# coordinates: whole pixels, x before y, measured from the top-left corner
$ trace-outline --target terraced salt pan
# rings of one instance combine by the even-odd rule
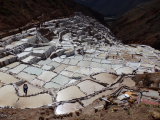
[[[92,68],[90,72],[90,74],[101,72],[103,70],[100,68]]]
[[[106,73],[102,73],[94,76],[92,77],[97,79],[96,80],[100,82],[109,84],[109,85],[113,83],[113,81],[114,83],[117,78],[117,76],[110,74]]]
[[[86,61],[84,60],[89,61],[93,58],[86,57],[85,56],[83,60]]]
[[[82,82],[76,85],[79,87],[80,87],[81,91],[87,94],[88,95],[94,93],[94,91],[98,91],[104,89],[102,88],[106,88],[105,87],[99,84],[89,80],[87,80]]]
[[[132,68],[128,67],[123,67],[116,70],[117,75],[118,74],[122,74],[123,73],[128,74],[132,74],[133,70]]]
[[[96,56],[96,58],[103,59],[107,58],[106,57],[106,54],[99,54],[101,55]]]
[[[46,65],[53,66],[56,68],[60,65],[60,64],[56,62],[52,62]]]
[[[74,59],[78,60],[82,60],[83,58],[83,56],[75,56]]]
[[[4,66],[10,69],[15,67],[19,65],[21,63],[19,62],[15,62],[6,66]]]
[[[112,62],[108,60],[102,60],[101,63],[104,64],[110,64]]]
[[[59,73],[67,67],[67,65],[63,64],[61,64],[61,65],[57,67],[54,71],[54,72]]]
[[[126,64],[130,67],[133,67],[138,68],[140,65],[140,63],[129,62]]]
[[[82,108],[82,106],[77,102],[75,103],[66,103],[62,105],[60,105],[56,108],[55,113],[56,115],[67,114],[71,113],[72,112],[73,113],[78,110]]]
[[[39,75],[43,72],[44,72],[44,70],[34,67],[28,67],[26,68],[22,71],[29,73],[29,74],[33,74],[38,76]]]
[[[58,89],[63,86],[56,83],[50,82],[47,83],[43,86],[48,89],[53,88]]]
[[[100,63],[101,61],[101,59],[92,58],[94,59],[92,59],[93,62],[97,62]]]
[[[29,74],[24,72],[20,72],[17,76],[17,77],[25,80],[29,82],[36,78],[36,76],[34,75]]]
[[[73,86],[69,87],[60,91],[57,93],[57,97],[56,100],[59,101],[65,101],[77,98],[83,97],[87,96],[82,92],[81,92],[77,86]]]
[[[23,52],[19,54],[17,54],[17,55],[19,59],[21,59],[25,57],[26,56],[28,56],[32,53],[30,52]]]
[[[6,73],[0,72],[0,81],[4,83],[14,83],[18,81],[20,80],[13,77],[13,76]]]
[[[121,83],[129,87],[131,87],[135,86],[136,83],[130,78],[124,78],[123,82]]]
[[[27,63],[29,63],[31,61],[35,62],[33,61],[38,58],[35,56],[28,56],[28,57],[22,60],[22,62]]]
[[[91,61],[90,67],[99,68],[101,68],[101,64],[100,63],[92,62]]]
[[[57,75],[56,73],[48,71],[44,71],[39,77],[38,75],[38,79],[40,79],[46,82],[48,82],[54,77]]]
[[[67,71],[63,71],[59,74],[69,77],[74,73]]]
[[[45,82],[42,81],[37,79],[33,79],[35,80],[31,81],[31,85],[32,83],[33,85],[42,87],[43,86]]]
[[[51,60],[49,59],[45,60],[42,60],[37,63],[39,65],[45,65],[51,63]]]
[[[69,71],[74,72],[78,71],[80,67],[76,66],[68,66],[65,70]]]
[[[71,76],[74,77],[85,77],[85,75],[79,73],[75,73]]]
[[[107,69],[111,69],[113,67],[111,65],[107,64],[102,64],[102,68]]]
[[[84,100],[80,101],[84,104],[85,107],[88,106],[88,105],[94,103],[92,102],[99,98],[103,96],[103,95],[107,95],[111,94],[112,90],[108,90],[102,93],[98,93],[100,94],[94,96],[89,99]]]
[[[68,82],[70,83],[65,84],[68,85],[77,81],[78,80],[72,79]]]
[[[117,69],[123,66],[121,65],[112,65],[112,69],[116,70]]]
[[[57,83],[61,85],[63,85],[69,82],[69,78],[61,75],[59,75],[57,76],[50,81]]]
[[[79,61],[80,60],[71,59],[69,63],[71,65],[77,65],[77,64]]]
[[[1,71],[7,71],[9,69],[5,67],[1,67],[3,68],[0,68]]]
[[[17,74],[27,67],[28,66],[24,64],[20,64],[20,65],[14,68],[9,70],[11,72]]]
[[[39,95],[28,97],[20,97],[20,98],[15,104],[16,107],[19,108],[35,108],[45,105],[52,104],[52,97],[48,94],[39,94]]]
[[[137,57],[139,60],[140,58],[143,63],[149,63],[150,65],[151,61],[147,58],[143,57]]]
[[[66,59],[61,63],[68,64],[70,61],[70,59]]]
[[[8,45],[4,48],[8,49],[6,48],[11,49],[12,49],[16,46],[24,44],[26,42],[16,41],[14,42],[13,42],[9,45]]]
[[[28,52],[29,52],[33,50],[33,47],[28,47],[30,48],[27,48],[23,51]]]
[[[141,64],[142,67],[154,67],[154,65],[150,64]]]
[[[90,71],[90,68],[84,67],[82,67],[79,71],[80,74],[83,74],[88,75]]]
[[[65,59],[59,58],[61,57],[57,57],[51,60],[59,63],[60,63]]]
[[[41,69],[45,70],[50,71],[55,69],[54,66],[45,65],[41,67],[43,68]]]
[[[43,90],[36,87],[32,85],[28,84],[27,83],[28,87],[27,95],[30,95],[38,93],[43,92]],[[18,90],[20,94],[21,95],[25,95],[24,91],[23,90],[23,84],[17,88],[20,90]]]
[[[43,67],[41,66],[36,64],[32,64],[32,66],[39,68]]]
[[[77,65],[78,66],[82,66],[87,67],[91,64],[90,63],[89,61],[80,61]]]
[[[15,104],[18,99],[18,97],[15,93],[15,89],[12,85],[9,85],[5,86],[1,88],[0,89],[0,106],[9,106],[16,107],[16,105]]]

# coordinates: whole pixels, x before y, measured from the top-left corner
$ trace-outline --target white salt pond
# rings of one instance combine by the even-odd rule
[[[67,65],[63,64],[61,64],[61,65],[57,67],[57,68],[53,70],[54,72],[59,73],[67,67]]]
[[[79,71],[80,74],[83,74],[88,75],[90,71],[90,68],[84,67],[82,67]]]
[[[124,73],[125,74],[132,74],[133,70],[133,68],[127,67],[123,67],[118,69],[117,68],[116,73],[120,75],[120,74]]]
[[[0,72],[0,81],[4,83],[14,83],[18,81],[20,80],[16,78],[11,75],[10,75],[6,73]]]
[[[87,67],[91,64],[90,63],[89,61],[81,61],[76,65],[79,66],[83,66]]]
[[[79,88],[76,86],[72,86],[70,87],[69,87],[58,92],[57,95],[57,99],[55,100],[60,101],[65,101],[77,98],[83,97],[87,96],[82,92],[81,92]]]
[[[36,87],[30,84],[24,83],[27,84],[28,88],[27,95],[30,95],[38,93],[43,92],[43,90]],[[22,85],[18,87],[20,95],[25,95],[24,91],[23,90],[23,83]]]
[[[28,66],[24,64],[20,64],[20,65],[14,68],[9,70],[11,72],[17,74],[27,67]]]
[[[57,83],[49,82],[45,84],[44,87],[44,88],[49,89],[51,88],[58,89],[63,86]]]
[[[44,71],[39,77],[38,75],[38,79],[42,80],[46,82],[48,82],[54,77],[57,75],[56,73],[48,71]]]
[[[16,107],[16,105],[15,104],[19,97],[15,94],[15,88],[11,85],[7,85],[1,88],[0,89],[0,106],[9,106]]]
[[[29,74],[24,72],[20,72],[17,76],[18,78],[23,79],[29,82],[36,78],[36,76],[34,75]]]
[[[13,105],[17,108],[35,108],[45,105],[52,104],[52,96],[51,96],[48,94],[39,94],[39,95],[28,97],[20,97],[19,100]]]
[[[19,62],[15,62],[13,63],[6,66],[6,67],[10,69],[15,67],[19,65],[21,63]]]
[[[75,103],[66,103],[62,105],[60,105],[56,108],[55,113],[57,115],[65,114],[69,114],[71,111],[72,113],[75,112],[75,111],[80,109],[83,107],[77,102]]]
[[[59,74],[69,77],[74,73],[67,71],[63,71]]]
[[[80,67],[76,66],[68,66],[65,70],[69,71],[74,72],[78,71]]]
[[[117,76],[110,74],[106,73],[103,73],[99,74],[92,77],[97,79],[96,80],[103,83],[112,84],[114,81],[115,83],[115,81],[117,78]]]
[[[82,91],[88,95],[94,93],[94,91],[98,91],[104,89],[102,88],[106,88],[105,87],[99,84],[89,80],[87,80],[82,82],[76,85],[79,87],[80,87],[81,91]]]
[[[26,72],[30,74],[39,75],[43,72],[44,72],[44,70],[34,67],[28,67],[22,71]]]
[[[61,85],[63,85],[69,82],[69,78],[61,75],[59,75],[57,76],[50,81],[57,83]]]
[[[32,83],[33,85],[42,87],[43,86],[45,82],[37,79],[33,79],[35,80],[31,81],[31,85]]]

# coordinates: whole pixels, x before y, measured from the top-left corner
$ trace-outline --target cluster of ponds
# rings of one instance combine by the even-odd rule
[[[115,40],[114,36],[111,35],[109,29],[100,24],[96,21],[88,17],[83,16],[75,16],[75,17],[66,19],[49,21],[45,23],[46,28],[44,26],[43,29],[47,29],[54,33],[53,39],[47,43],[39,43],[44,46],[34,48],[33,46],[25,48],[22,52],[13,56],[18,57],[18,60],[4,66],[0,68],[0,107],[9,106],[17,108],[34,108],[44,106],[44,105],[49,106],[53,105],[58,104],[55,111],[56,114],[63,114],[71,112],[84,107],[92,103],[96,99],[104,95],[109,95],[113,90],[106,90],[104,92],[91,96],[89,96],[97,91],[103,90],[106,88],[114,88],[119,87],[120,83],[118,83],[112,86],[111,85],[116,82],[119,77],[123,74],[132,74],[133,70],[137,70],[137,74],[143,74],[144,72],[148,72],[153,73],[155,69],[159,69],[160,64],[159,60],[160,51],[154,49],[149,46],[139,45],[124,45]],[[33,36],[28,36],[25,38],[4,47],[4,49],[12,49],[16,46],[30,41],[34,43],[37,29],[32,28],[32,32]],[[74,51],[74,55],[67,56],[67,54],[63,54],[52,59],[47,55],[50,53],[55,53],[59,49],[63,49],[67,52]],[[135,86],[135,82],[129,77],[124,77],[122,84],[131,87]],[[68,101],[82,97],[81,102],[85,105],[83,106],[78,102],[72,103]],[[28,86],[28,92],[26,97],[23,91],[23,85],[25,82]],[[93,33],[97,33],[97,35],[90,36],[86,26],[90,26]],[[66,21],[70,21],[70,25],[74,26],[74,32],[69,30],[70,26],[68,26]],[[65,27],[68,28],[67,32],[63,34],[60,39],[60,33]],[[58,28],[55,28],[54,23],[55,21],[61,23]],[[42,60],[41,54],[46,54],[44,55],[48,57],[44,60]],[[8,59],[10,57],[0,58],[1,61]],[[79,49],[83,50],[83,54],[78,53]],[[60,101],[65,101],[65,104],[60,104]],[[91,38],[93,39],[89,42],[87,40]],[[59,42],[61,38],[64,42]],[[94,25],[90,25],[90,23],[95,23]],[[94,44],[90,44],[91,41],[95,43]],[[36,61],[38,62],[30,63],[32,61]],[[53,46],[57,49],[53,50]],[[88,99],[84,99],[87,95]],[[95,37],[100,35],[100,38]],[[106,43],[107,40],[110,43]]]

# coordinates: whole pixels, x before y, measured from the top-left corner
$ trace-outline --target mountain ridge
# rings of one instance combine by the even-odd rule
[[[112,24],[111,29],[118,39],[121,39],[123,43],[128,44],[140,44],[149,45],[157,49],[160,49],[160,45],[159,47],[160,41],[160,4],[160,0],[153,0],[153,1],[143,4],[138,5],[138,6],[131,10],[126,13],[120,17]]]
[[[75,1],[83,4],[89,7],[90,7],[95,10],[105,15],[121,16],[123,14],[132,8],[133,8],[137,5],[143,2],[147,2],[151,0],[120,0],[122,1],[118,0],[111,0],[113,1],[109,0],[75,0]]]
[[[107,25],[103,19],[103,16],[97,12],[81,4],[77,3],[72,0],[44,0],[46,1],[40,0],[4,0],[6,1],[0,0],[0,30],[9,30],[24,26],[28,23],[31,22],[37,21],[41,22],[46,21],[52,19],[67,17],[75,15],[74,14],[74,12],[81,12],[87,15],[96,19],[100,22],[105,25]],[[79,7],[75,10],[74,11],[75,6],[70,6],[67,4],[71,3],[76,6]]]

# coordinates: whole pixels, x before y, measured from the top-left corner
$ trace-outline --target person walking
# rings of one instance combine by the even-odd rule
[[[25,84],[24,83],[23,88],[25,95],[27,95],[28,87],[28,86],[29,85]]]

